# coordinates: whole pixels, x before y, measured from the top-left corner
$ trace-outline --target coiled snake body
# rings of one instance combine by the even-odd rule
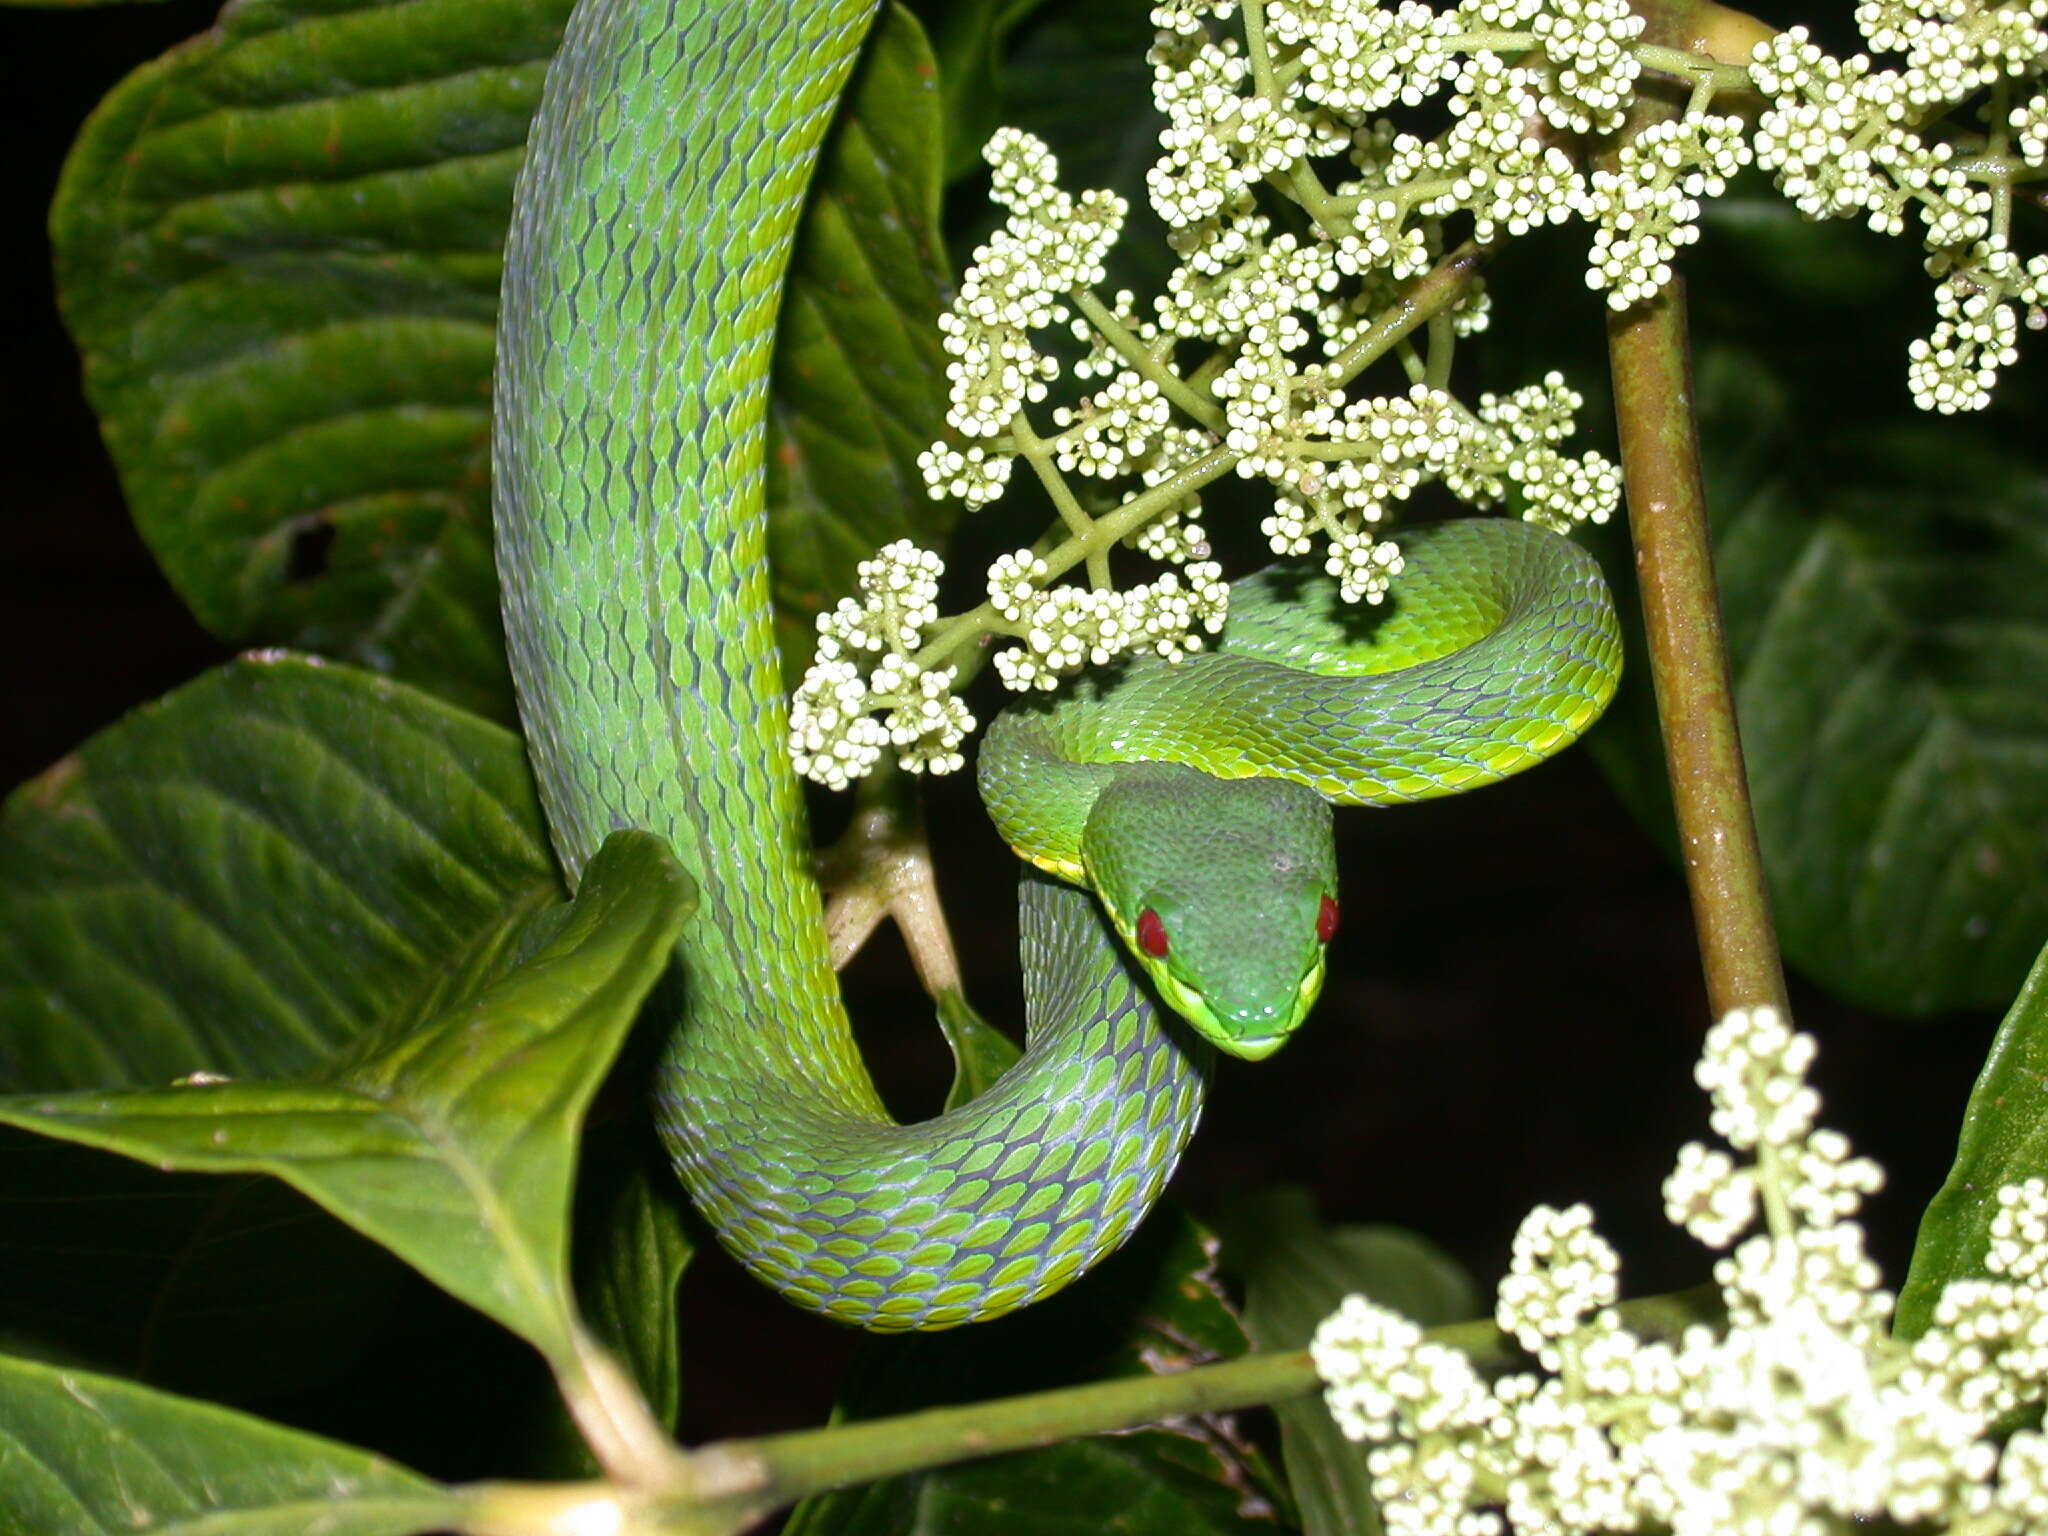
[[[517,193],[501,310],[494,446],[495,514],[508,643],[531,753],[559,855],[572,880],[610,830],[634,825],[665,835],[701,889],[678,953],[684,1013],[660,1070],[658,1117],[682,1177],[725,1244],[757,1275],[799,1303],[874,1329],[939,1327],[1001,1314],[1057,1288],[1122,1241],[1159,1191],[1196,1120],[1209,1051],[1159,1013],[1132,953],[1177,1007],[1190,983],[1121,939],[1088,893],[1034,875],[1020,894],[1028,1047],[1020,1063],[973,1103],[918,1125],[893,1124],[859,1061],[829,963],[785,738],[786,714],[770,623],[760,468],[775,303],[816,150],[873,8],[867,0],[582,0],[550,72]],[[1116,689],[1082,688],[1065,714],[1017,713],[984,748],[984,788],[1012,844],[1048,868],[1084,838],[1029,807],[1034,783],[1086,819],[1114,739],[1184,763],[1207,743],[1223,776],[1268,775],[1312,799],[1403,798],[1483,782],[1558,748],[1591,721],[1611,688],[1617,648],[1597,569],[1567,542],[1513,523],[1452,525],[1419,541],[1417,587],[1464,591],[1441,635],[1417,602],[1339,671],[1421,662],[1382,676],[1312,677],[1294,664],[1337,645],[1346,617],[1297,603],[1243,604],[1243,654],[1200,683],[1191,668],[1137,667]],[[1329,747],[1299,767],[1240,723],[1299,714]],[[1228,1043],[1263,1045],[1273,1020],[1230,1003],[1203,1022]],[[1202,915],[1176,917],[1174,964],[1199,960]],[[1111,858],[1143,891],[1150,835],[1140,817],[1136,851]],[[1121,693],[1154,712],[1104,725]],[[1288,940],[1322,975],[1315,935]]]

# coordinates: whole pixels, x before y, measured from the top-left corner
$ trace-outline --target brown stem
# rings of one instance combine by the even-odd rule
[[[1701,470],[1683,279],[1676,276],[1657,298],[1608,316],[1608,336],[1623,467],[1647,641],[1674,809],[1711,1010],[1717,1017],[1737,1007],[1786,1004],[1785,987],[1750,801],[1718,600]],[[1646,22],[1645,44],[1738,53],[1761,23],[1707,0],[1632,0]],[[1644,92],[1631,110],[1628,134],[1679,110],[1675,102]]]
[[[1736,1007],[1785,1004],[1785,988],[1749,797],[1717,595],[1700,464],[1682,278],[1676,278],[1656,299],[1610,316],[1608,331],[1622,459],[1644,620],[1674,808],[1711,1007],[1716,1017]]]
[[[884,918],[893,919],[902,935],[922,985],[932,997],[958,992],[961,984],[959,967],[937,886],[913,777],[889,767],[863,781],[853,820],[840,840],[817,858],[817,874],[827,894],[825,919],[834,970],[842,969],[856,955]]]

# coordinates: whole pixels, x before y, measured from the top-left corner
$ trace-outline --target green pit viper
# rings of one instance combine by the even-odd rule
[[[1236,584],[1224,648],[1182,664],[1142,663],[1069,690],[1058,710],[1016,706],[992,725],[979,760],[984,797],[1009,842],[1040,867],[1086,878],[1101,897],[1028,871],[1019,896],[1028,1044],[1020,1062],[973,1102],[917,1125],[889,1119],[856,1052],[828,956],[796,782],[785,751],[786,706],[771,629],[762,475],[766,391],[778,294],[816,152],[873,10],[872,0],[581,0],[548,77],[516,193],[500,315],[494,437],[495,519],[508,641],[527,736],[557,852],[571,881],[612,829],[642,827],[666,837],[701,889],[678,954],[682,1014],[658,1073],[657,1118],[681,1176],[728,1249],[794,1302],[873,1329],[937,1328],[1000,1315],[1053,1291],[1122,1242],[1158,1193],[1197,1119],[1213,1041],[1244,1057],[1268,1054],[1314,1000],[1336,914],[1329,804],[1446,794],[1509,774],[1570,742],[1603,708],[1619,666],[1613,612],[1595,562],[1561,537],[1501,519],[1413,530],[1389,614],[1363,644],[1323,578],[1282,569]],[[1157,1010],[1155,995],[1187,1015],[1198,1036]]]

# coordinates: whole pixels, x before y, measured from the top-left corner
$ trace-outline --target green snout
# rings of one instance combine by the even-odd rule
[[[1245,1060],[1262,1060],[1274,1054],[1308,1015],[1323,986],[1326,965],[1320,952],[1293,992],[1279,1003],[1231,1009],[1180,981],[1164,965],[1133,948],[1132,952],[1146,971],[1162,1001],[1182,1017],[1205,1039],[1223,1053]]]

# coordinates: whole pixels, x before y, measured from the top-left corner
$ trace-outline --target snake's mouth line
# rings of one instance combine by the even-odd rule
[[[1146,966],[1164,1002],[1180,1014],[1204,1038],[1226,1054],[1239,1059],[1255,1061],[1267,1059],[1286,1043],[1309,1013],[1320,994],[1327,968],[1320,958],[1306,972],[1297,987],[1294,1004],[1279,1026],[1265,1033],[1253,1035],[1234,1033],[1223,1024],[1202,994],[1176,979],[1162,967]]]

